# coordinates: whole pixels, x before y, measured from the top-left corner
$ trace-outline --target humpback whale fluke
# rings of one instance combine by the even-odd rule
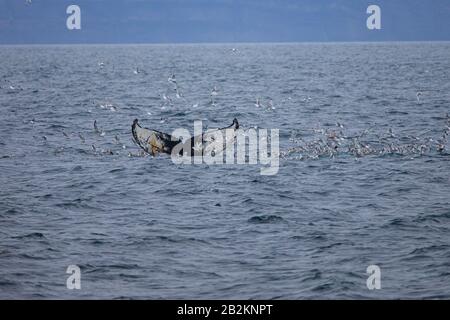
[[[141,127],[138,119],[134,119],[132,126],[132,136],[135,143],[147,153],[154,155],[161,153],[171,154],[174,147],[183,142],[181,140],[170,135],[156,130]],[[215,130],[212,132],[205,133],[200,136],[193,137],[185,142],[188,144],[186,145],[187,149],[191,148],[191,155],[194,155],[194,151],[199,151],[196,143],[202,142],[200,148],[204,150],[203,144],[208,141],[210,141],[209,137],[210,137],[217,131]],[[216,130],[225,132],[225,130],[230,129],[235,130],[239,129],[239,121],[235,118],[230,126],[218,129]]]

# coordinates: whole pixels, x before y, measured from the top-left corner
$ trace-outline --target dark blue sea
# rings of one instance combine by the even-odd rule
[[[82,298],[153,299],[187,298],[194,299],[373,299],[450,298],[450,146],[448,142],[450,102],[450,43],[264,44],[35,46],[0,46],[0,299],[78,299]],[[242,128],[280,129],[280,169],[275,176],[261,176],[259,165],[174,165],[169,155],[147,156],[132,142],[131,125],[135,117],[145,127],[169,133],[179,127],[192,131],[194,120],[203,120],[204,129],[228,126],[237,117]],[[76,264],[81,270],[81,290],[66,289],[67,266]],[[381,290],[369,290],[366,285],[368,265],[378,265],[381,271]],[[174,75],[177,84],[167,80]]]

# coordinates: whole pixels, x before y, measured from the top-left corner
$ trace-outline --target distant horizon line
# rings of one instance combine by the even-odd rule
[[[49,43],[45,42],[39,43],[38,42],[32,43],[0,43],[0,46],[59,46],[57,45],[66,46],[113,45],[189,45],[234,45],[257,44],[356,44],[399,43],[448,43],[450,40],[371,40],[367,41],[357,40],[348,40],[346,41],[258,41],[214,42],[204,41],[206,42],[89,42],[71,43],[59,42]]]

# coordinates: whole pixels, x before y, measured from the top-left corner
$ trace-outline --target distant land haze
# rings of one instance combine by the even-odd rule
[[[169,43],[224,42],[317,42],[354,41],[450,41],[450,0],[435,0],[431,1],[415,0],[303,0],[176,0],[30,0],[0,0],[0,44],[77,43]],[[377,5],[382,9],[382,30],[369,30],[365,24],[369,15],[365,12],[370,5]],[[81,9],[81,30],[68,30],[66,23],[68,16],[66,10],[69,5],[78,5]]]

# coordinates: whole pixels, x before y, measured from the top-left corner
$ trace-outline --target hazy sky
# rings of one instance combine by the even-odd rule
[[[384,0],[380,1],[352,0],[70,0],[34,0],[28,5],[26,0],[0,0],[0,43],[165,43],[188,42],[287,42],[320,41],[437,40],[450,40],[450,0]],[[371,3],[381,7],[381,30],[368,30],[366,26],[367,15],[366,10]],[[81,9],[81,30],[68,30],[66,24],[67,17],[66,10],[70,4],[77,4]]]

